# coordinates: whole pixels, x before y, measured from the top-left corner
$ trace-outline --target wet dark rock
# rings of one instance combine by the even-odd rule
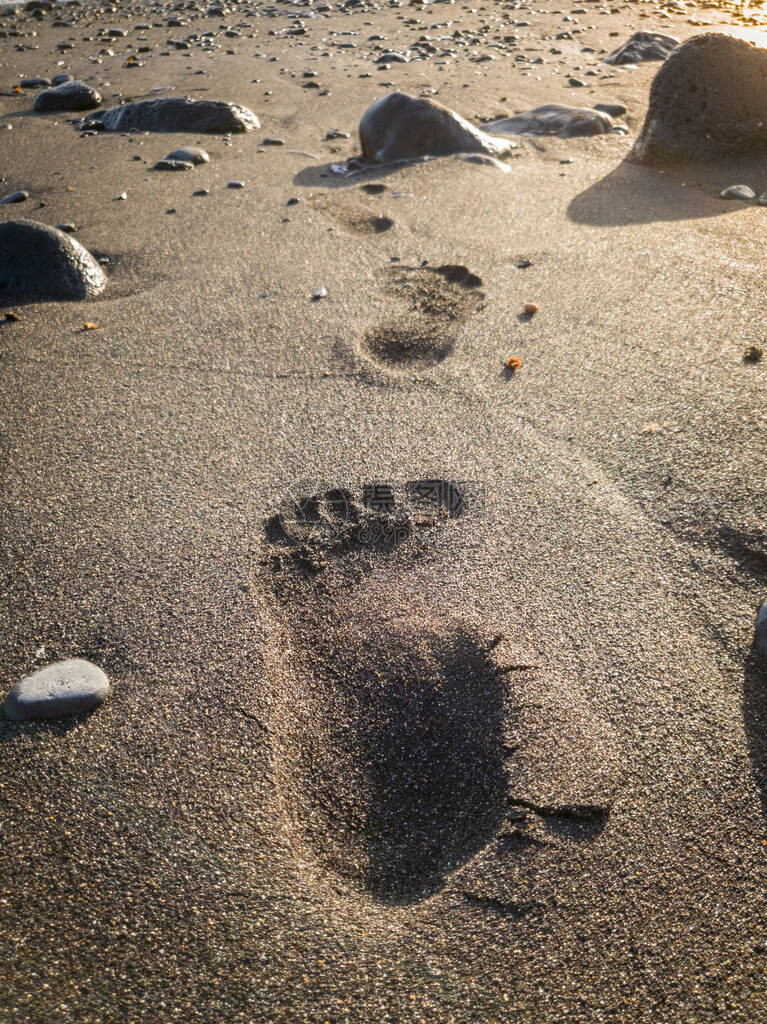
[[[508,140],[492,136],[477,128],[453,111],[429,99],[411,97],[405,94],[395,92],[382,97],[367,110],[361,119],[359,131],[363,157],[367,162],[384,163],[427,156],[439,156],[457,153],[479,153],[495,157],[507,155],[514,147],[514,143]]]
[[[628,40],[605,58],[603,62],[614,65],[634,64],[647,61],[661,61],[666,60],[679,44],[680,40],[674,37],[658,33],[645,31],[637,31]]]
[[[503,134],[536,135],[558,135],[564,137],[592,136],[616,130],[619,126],[607,113],[586,107],[572,107],[556,104],[542,106],[504,119],[489,123],[485,126],[488,130]]]
[[[258,119],[249,109],[225,102],[171,97],[145,101],[132,102],[89,115],[83,122],[84,127],[94,123],[101,123],[106,131],[124,132],[131,130],[156,132],[239,133],[250,131],[260,126]]]
[[[743,40],[721,34],[707,34],[691,38],[676,50],[658,71],[651,86],[649,106],[644,125],[632,151],[632,158],[645,163],[662,163],[670,161],[702,161],[734,158],[767,152],[767,49],[756,48]]]
[[[62,73],[54,76],[50,83],[54,86],[58,86],[67,82],[72,81],[72,77],[68,74]]]
[[[94,88],[80,81],[68,81],[43,91],[35,98],[34,109],[39,112],[55,112],[89,110],[99,106],[102,101],[101,94]]]
[[[25,191],[17,191],[6,195],[0,199],[0,205],[8,205],[20,203],[26,201],[29,197],[29,193]]]
[[[20,87],[24,89],[43,88],[47,87],[51,85],[50,79],[43,77],[32,77],[28,78],[23,78],[20,83]]]
[[[61,231],[29,220],[22,219],[0,223],[0,302],[12,300],[82,300],[94,297],[102,292],[107,282],[106,275],[97,261],[81,244]]]

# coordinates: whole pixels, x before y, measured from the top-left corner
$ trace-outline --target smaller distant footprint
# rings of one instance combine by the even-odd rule
[[[459,338],[461,326],[475,313],[483,307],[485,295],[481,290],[482,279],[462,264],[447,264],[442,266],[417,268],[401,266],[387,268],[385,286],[388,293],[408,304],[407,312],[367,332],[360,341],[361,353],[391,370],[425,369],[439,364],[451,354]]]
[[[354,200],[338,199],[321,192],[309,198],[308,203],[314,209],[331,218],[345,231],[352,234],[369,235],[375,235],[387,232],[394,226],[394,220],[388,216],[376,213],[364,204]]]

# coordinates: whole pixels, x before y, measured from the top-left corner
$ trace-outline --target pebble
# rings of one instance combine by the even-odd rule
[[[328,296],[328,289],[324,286],[322,286],[315,291],[312,296],[312,300],[316,301]]]
[[[731,199],[748,201],[756,198],[756,193],[749,185],[739,184],[728,187],[720,193],[720,197],[724,199]]]
[[[20,203],[26,201],[29,197],[29,193],[25,191],[18,191],[6,195],[0,199],[0,205],[7,205]]]
[[[537,304],[529,302],[525,302],[523,306],[523,310],[525,314],[532,315],[538,312],[539,308]]]
[[[226,187],[230,189],[241,189],[245,187],[244,181],[236,180],[232,180],[227,182]]]
[[[177,161],[189,163],[197,165],[209,162],[210,157],[207,151],[201,147],[195,146],[190,146],[177,149],[168,154],[164,159],[168,161]]]
[[[70,234],[75,232],[76,228],[73,223],[64,223],[56,225],[56,229],[65,233]]]
[[[58,718],[92,711],[101,705],[108,696],[110,689],[109,681],[105,673],[95,665],[82,659],[71,659],[47,666],[22,679],[13,686],[4,703],[5,718],[15,721]]]
[[[267,137],[262,140],[262,145],[267,146],[281,146],[285,145],[285,141],[280,138],[273,138]]]
[[[628,112],[628,108],[624,104],[618,103],[598,103],[594,105],[594,109],[604,113],[612,117],[622,117]]]

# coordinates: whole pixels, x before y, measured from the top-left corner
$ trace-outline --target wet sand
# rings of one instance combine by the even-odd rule
[[[723,187],[742,182],[767,192],[767,173],[759,162],[659,171],[624,161],[642,124],[656,62],[620,72],[599,60],[639,28],[687,36],[745,18],[707,8],[646,5],[474,9],[458,4],[334,9],[235,6],[222,15],[157,7],[65,13],[1,18],[0,36],[0,191],[30,193],[0,216],[76,225],[75,237],[105,262],[109,286],[94,302],[14,304],[20,320],[0,323],[0,670],[5,686],[57,658],[85,657],[107,671],[114,693],[97,713],[55,723],[0,723],[0,1018],[10,1022],[495,1021],[752,1022],[766,1020],[767,669],[751,645],[757,604],[767,595],[765,362],[743,362],[745,346],[764,343],[766,210],[718,198]],[[506,172],[449,158],[344,178],[329,167],[358,153],[357,126],[366,107],[392,89],[430,96],[478,124],[546,104],[624,103],[627,136],[521,139]],[[37,115],[20,78],[61,72],[95,84],[109,107],[120,99],[190,95],[249,106],[262,128],[241,136],[80,134],[65,115]],[[201,143],[211,162],[177,175],[150,169],[174,148]],[[437,50],[427,59],[376,69],[376,45],[402,52],[425,34]],[[168,45],[210,30],[218,50]],[[482,282],[438,272],[462,264]],[[100,27],[126,28],[127,37],[96,38]]]

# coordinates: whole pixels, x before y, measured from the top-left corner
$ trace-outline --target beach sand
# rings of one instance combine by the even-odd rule
[[[563,7],[542,4],[232,8],[133,6],[5,16],[0,27],[0,192],[29,191],[0,215],[76,225],[75,237],[104,262],[110,284],[94,302],[14,304],[20,320],[0,323],[0,673],[5,685],[58,658],[85,657],[107,671],[114,692],[97,713],[53,723],[0,723],[0,1020],[11,1022],[634,1022],[765,1022],[767,835],[767,669],[752,646],[756,607],[766,595],[767,362],[744,362],[745,346],[764,343],[766,210],[718,197],[732,183],[767,191],[761,162],[659,170],[627,161],[659,63],[612,69],[601,58],[639,28],[685,37],[733,25],[758,33],[764,14],[678,4]],[[624,103],[628,132],[583,139],[521,138],[506,172],[450,158],[344,177],[329,167],[359,153],[356,127],[367,106],[392,89],[432,97],[477,123],[549,103]],[[262,128],[235,136],[80,134],[66,116],[33,113],[34,90],[12,91],[21,78],[62,72],[96,85],[105,102],[165,95],[228,100],[254,110]],[[211,162],[175,175],[150,169],[173,148],[202,143]],[[402,52],[427,34],[437,53],[377,69],[375,45]],[[468,288],[434,269],[464,264],[482,283]],[[126,28],[126,37],[98,38],[103,27]],[[300,501],[304,518],[278,518]]]

